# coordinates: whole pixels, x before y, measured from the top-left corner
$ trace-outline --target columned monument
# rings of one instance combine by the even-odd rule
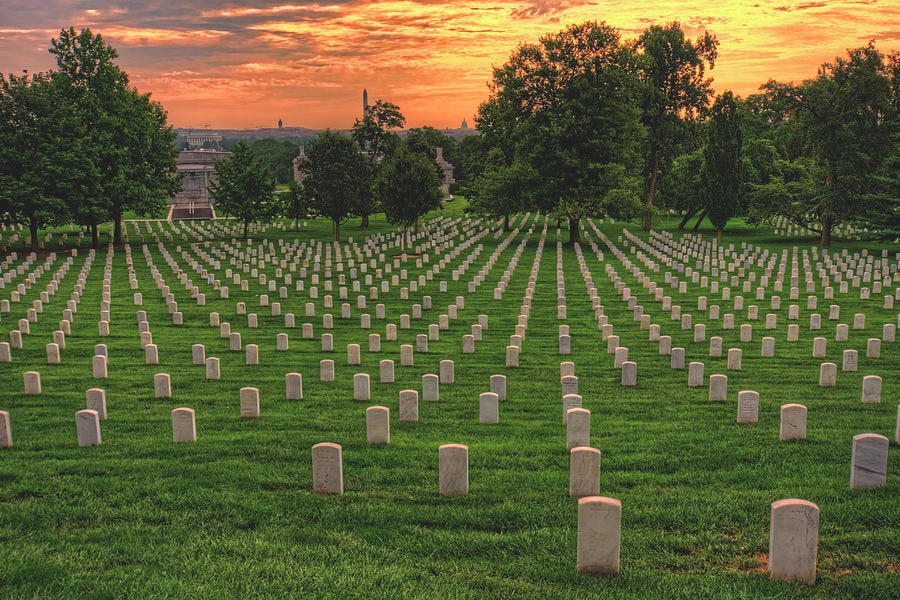
[[[182,190],[174,196],[169,213],[169,220],[215,219],[215,213],[210,201],[209,190],[210,183],[215,180],[215,164],[220,160],[226,159],[231,153],[214,151],[186,151],[180,153],[177,160],[177,171],[182,181]]]

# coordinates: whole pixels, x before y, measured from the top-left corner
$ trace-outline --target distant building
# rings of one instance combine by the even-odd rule
[[[450,195],[449,189],[450,185],[456,181],[453,176],[454,166],[443,158],[443,148],[436,148],[436,161],[441,169],[442,173],[441,190],[446,197]]]
[[[464,118],[460,126],[460,129],[463,130],[467,130],[468,128],[468,126],[466,118]]]
[[[186,141],[189,149],[198,149],[202,148],[206,145],[214,144],[218,145],[222,139],[222,135],[208,130],[200,130],[198,131],[189,131],[186,135]]]
[[[279,119],[278,122],[278,129],[283,129],[283,123],[282,119]]]
[[[306,158],[304,146],[303,148],[301,145],[300,152],[292,161],[293,167],[294,179],[298,184],[302,183],[305,177],[305,173],[303,173],[300,169],[301,162]]]
[[[214,212],[210,201],[209,190],[210,183],[215,179],[215,163],[227,158],[231,153],[214,151],[186,151],[181,151],[177,159],[177,172],[182,181],[182,190],[175,195],[172,202],[172,208],[169,216],[170,220],[195,219],[205,219],[214,218]]]
[[[363,96],[363,120],[365,120],[368,115],[369,110],[367,90],[364,87]]]

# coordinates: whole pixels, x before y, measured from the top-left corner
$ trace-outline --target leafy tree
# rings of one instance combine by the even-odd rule
[[[793,198],[789,202],[779,199],[777,192],[786,187],[784,179],[773,181],[768,189],[756,189],[753,195],[756,214],[779,214],[796,224],[819,234],[821,245],[830,245],[832,230],[841,223],[856,220],[884,209],[872,196],[873,175],[880,173],[883,162],[895,152],[897,125],[897,53],[887,59],[871,43],[866,47],[850,50],[846,58],[839,57],[821,67],[817,76],[797,86],[770,81],[762,89],[778,103],[788,106],[787,119],[795,122],[806,160],[801,162],[814,183],[814,189],[806,196]]]
[[[741,206],[742,182],[742,134],[735,100],[731,92],[726,92],[717,98],[711,110],[708,134],[708,143],[703,153],[704,157],[705,192],[707,216],[716,229],[717,240],[721,241],[723,230],[729,219],[737,215]]]
[[[648,209],[644,215],[643,230],[649,230],[652,226],[652,215],[660,167],[666,165],[673,155],[682,119],[691,118],[706,107],[712,95],[711,79],[705,78],[706,68],[713,69],[717,55],[718,40],[708,32],[693,42],[685,38],[679,22],[673,22],[664,26],[654,25],[645,30],[635,43],[635,47],[640,54],[639,73],[644,85],[643,121],[647,128],[646,163],[648,181],[646,203]]]
[[[587,22],[541,38],[538,44],[522,44],[503,66],[495,68],[488,101],[479,108],[478,124],[488,144],[501,150],[507,158],[507,164],[527,163],[537,174],[533,208],[550,212],[567,219],[571,242],[577,241],[580,235],[579,222],[584,216],[602,214],[610,208],[627,212],[633,205],[635,186],[634,167],[640,164],[640,146],[643,134],[636,102],[637,82],[634,76],[634,55],[631,49],[620,44],[618,31],[605,24]]]
[[[98,175],[93,164],[84,155],[84,125],[48,74],[19,75],[0,76],[0,211],[8,223],[25,223],[29,231],[31,249],[35,251],[39,249],[38,229],[51,224],[58,224],[68,220],[66,198],[87,199]]]
[[[289,141],[284,141],[268,138],[253,141],[251,147],[256,158],[269,169],[277,183],[288,184],[293,180],[293,160],[299,153],[299,144]]]
[[[284,214],[289,218],[294,220],[295,226],[295,231],[299,231],[299,221],[306,218],[308,214],[308,204],[304,189],[301,184],[292,179],[288,185],[289,187],[288,192],[282,196],[284,203]]]
[[[530,194],[535,185],[536,173],[530,165],[521,161],[508,166],[502,151],[496,147],[488,153],[483,173],[476,177],[471,186],[468,201],[470,209],[477,214],[485,215],[494,218],[504,218],[504,230],[509,230],[509,215],[527,210],[530,203]]]
[[[468,195],[471,184],[484,170],[487,156],[488,148],[483,135],[468,135],[458,142],[455,155],[454,170],[455,187],[463,194]]]
[[[61,30],[58,38],[51,40],[50,54],[55,55],[58,69],[52,76],[86,125],[85,155],[92,161],[97,174],[90,186],[94,192],[91,198],[70,197],[69,208],[76,221],[91,228],[93,245],[97,245],[97,229],[99,224],[110,219],[115,222],[113,243],[121,243],[122,218],[125,211],[155,212],[167,203],[181,183],[175,177],[177,151],[173,144],[176,135],[166,122],[166,113],[160,105],[129,87],[127,74],[116,65],[117,51],[87,28],[76,34],[73,28]]]
[[[375,186],[377,194],[389,223],[403,227],[403,243],[405,248],[409,228],[418,222],[418,219],[430,211],[440,208],[442,196],[440,186],[440,180],[434,169],[433,161],[422,155],[411,150],[406,143],[401,143],[389,159],[382,164]]]
[[[390,130],[402,128],[405,123],[405,119],[397,105],[379,99],[368,110],[362,121],[355,120],[351,134],[352,139],[368,154],[371,171],[369,178],[373,181],[377,176],[377,164],[386,157],[391,155],[393,151],[400,143],[400,138],[398,134]],[[359,194],[354,212],[361,216],[361,228],[368,228],[369,215],[375,212],[378,208],[374,193]]]
[[[274,215],[277,209],[274,199],[275,184],[265,166],[255,158],[249,145],[245,142],[241,142],[232,147],[230,158],[215,163],[215,180],[210,187],[210,196],[218,210],[225,214],[238,218],[243,224],[243,238],[248,238],[249,223],[266,219]]]
[[[684,214],[678,228],[683,229],[694,215],[698,217],[697,228],[706,215],[706,207],[704,186],[705,176],[704,149],[700,148],[695,151],[678,156],[664,175],[662,183],[666,191],[665,195],[666,205]]]
[[[304,148],[306,157],[299,167],[305,174],[303,188],[310,208],[332,220],[335,240],[341,241],[340,224],[351,216],[358,205],[358,198],[363,195],[372,193],[371,177],[367,161],[351,138],[344,136],[339,133],[327,130]]]

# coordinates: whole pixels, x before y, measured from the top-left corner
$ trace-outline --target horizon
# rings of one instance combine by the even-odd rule
[[[407,119],[406,129],[429,125],[439,129],[457,129],[464,118],[474,131],[477,106],[487,98],[492,66],[501,66],[520,43],[534,43],[544,35],[562,30],[566,25],[590,20],[605,21],[619,30],[623,40],[635,38],[650,25],[679,21],[687,37],[694,39],[707,30],[717,36],[720,46],[715,68],[708,73],[718,94],[728,89],[745,98],[769,79],[798,82],[815,76],[818,66],[872,40],[885,55],[900,47],[900,6],[881,0],[846,0],[828,3],[763,0],[711,6],[692,1],[662,0],[651,7],[629,0],[606,2],[602,15],[591,0],[474,2],[453,1],[437,4],[429,0],[337,0],[331,3],[248,0],[233,3],[207,0],[195,7],[164,0],[148,5],[125,6],[124,0],[99,0],[75,9],[65,0],[49,0],[37,6],[0,6],[0,72],[45,71],[55,66],[48,45],[63,27],[91,28],[119,52],[118,65],[129,74],[131,84],[163,105],[174,128],[245,129],[276,128],[280,118],[285,127],[348,130],[362,113],[362,88],[368,88],[371,105],[380,98],[398,105]]]

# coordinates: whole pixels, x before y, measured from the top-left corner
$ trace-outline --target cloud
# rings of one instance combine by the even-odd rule
[[[531,19],[537,17],[553,17],[569,9],[586,5],[593,3],[588,0],[530,0],[521,8],[516,8],[511,11],[511,16],[516,19]]]
[[[794,6],[786,5],[774,7],[774,10],[782,12],[787,12],[807,10],[815,8],[819,8],[827,6],[827,2],[807,2]]]

